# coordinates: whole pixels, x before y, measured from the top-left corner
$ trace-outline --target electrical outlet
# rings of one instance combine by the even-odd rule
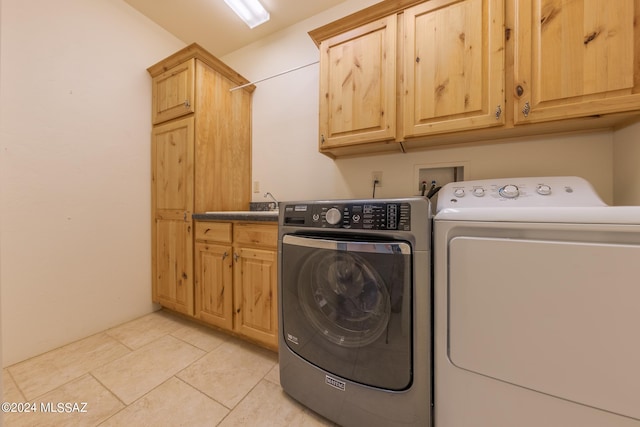
[[[382,175],[383,175],[382,171],[375,171],[373,172],[372,173],[372,184],[376,183],[375,184],[376,187],[382,187]],[[376,182],[377,180],[377,184]]]
[[[253,193],[259,193],[260,191],[260,185],[259,181],[253,181]]]

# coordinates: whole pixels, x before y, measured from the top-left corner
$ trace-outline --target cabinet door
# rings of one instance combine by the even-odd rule
[[[640,108],[640,68],[639,63],[640,44],[635,27],[640,18],[640,1],[636,0],[531,0],[515,2],[515,58],[514,71],[515,123],[528,123],[634,110]]]
[[[494,126],[504,124],[504,5],[502,0],[442,0],[426,2],[404,11],[405,42],[404,47],[403,124],[403,137],[411,137]]]
[[[152,79],[152,120],[153,124],[160,123],[194,112],[194,90],[195,60],[191,59],[170,69]]]
[[[396,52],[397,16],[393,15],[324,41],[320,44],[320,149],[366,142],[393,140],[396,134]]]
[[[154,301],[172,310],[187,314],[193,315],[193,303],[194,299],[192,274],[191,225],[180,218],[172,218],[169,214],[167,218],[156,218],[154,230],[154,242],[153,285]]]
[[[193,137],[193,117],[155,127],[152,134],[152,218],[154,225],[152,232],[152,247],[153,293],[154,301],[174,310],[192,315],[194,310],[192,269],[193,253],[192,245],[193,173],[194,150]]]
[[[234,271],[234,290],[235,328],[238,333],[264,344],[272,348],[277,348],[277,297],[276,250],[264,250],[238,247],[235,255],[237,259]]]
[[[196,299],[196,316],[208,323],[229,330],[233,330],[233,309],[232,252],[232,247],[198,242],[195,246],[195,277]]]

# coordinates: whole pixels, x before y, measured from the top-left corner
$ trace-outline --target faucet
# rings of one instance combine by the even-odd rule
[[[272,199],[274,203],[270,204],[273,205],[271,209],[275,211],[278,207],[278,202],[276,198],[274,197],[272,193],[268,192],[267,192],[265,193],[264,193],[263,197],[266,198],[268,197]]]

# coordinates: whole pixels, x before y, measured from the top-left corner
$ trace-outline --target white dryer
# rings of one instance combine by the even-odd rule
[[[440,190],[434,227],[434,426],[439,427],[640,427],[640,207],[610,207],[605,205],[586,181],[575,177],[546,177],[470,181],[447,184]]]

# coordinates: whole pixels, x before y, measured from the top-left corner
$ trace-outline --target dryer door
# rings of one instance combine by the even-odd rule
[[[411,248],[408,242],[390,241],[355,241],[285,235],[282,246],[282,295],[283,333],[289,348],[314,365],[342,378],[368,385],[393,390],[403,390],[411,385]]]
[[[582,230],[577,232],[583,239],[594,238],[589,242],[458,236],[450,240],[448,272],[449,357],[454,366],[514,385],[628,417],[640,419],[640,384],[638,380],[640,352],[637,336],[640,323],[640,288],[637,281],[640,276],[640,245],[604,243],[597,242],[605,233]]]

